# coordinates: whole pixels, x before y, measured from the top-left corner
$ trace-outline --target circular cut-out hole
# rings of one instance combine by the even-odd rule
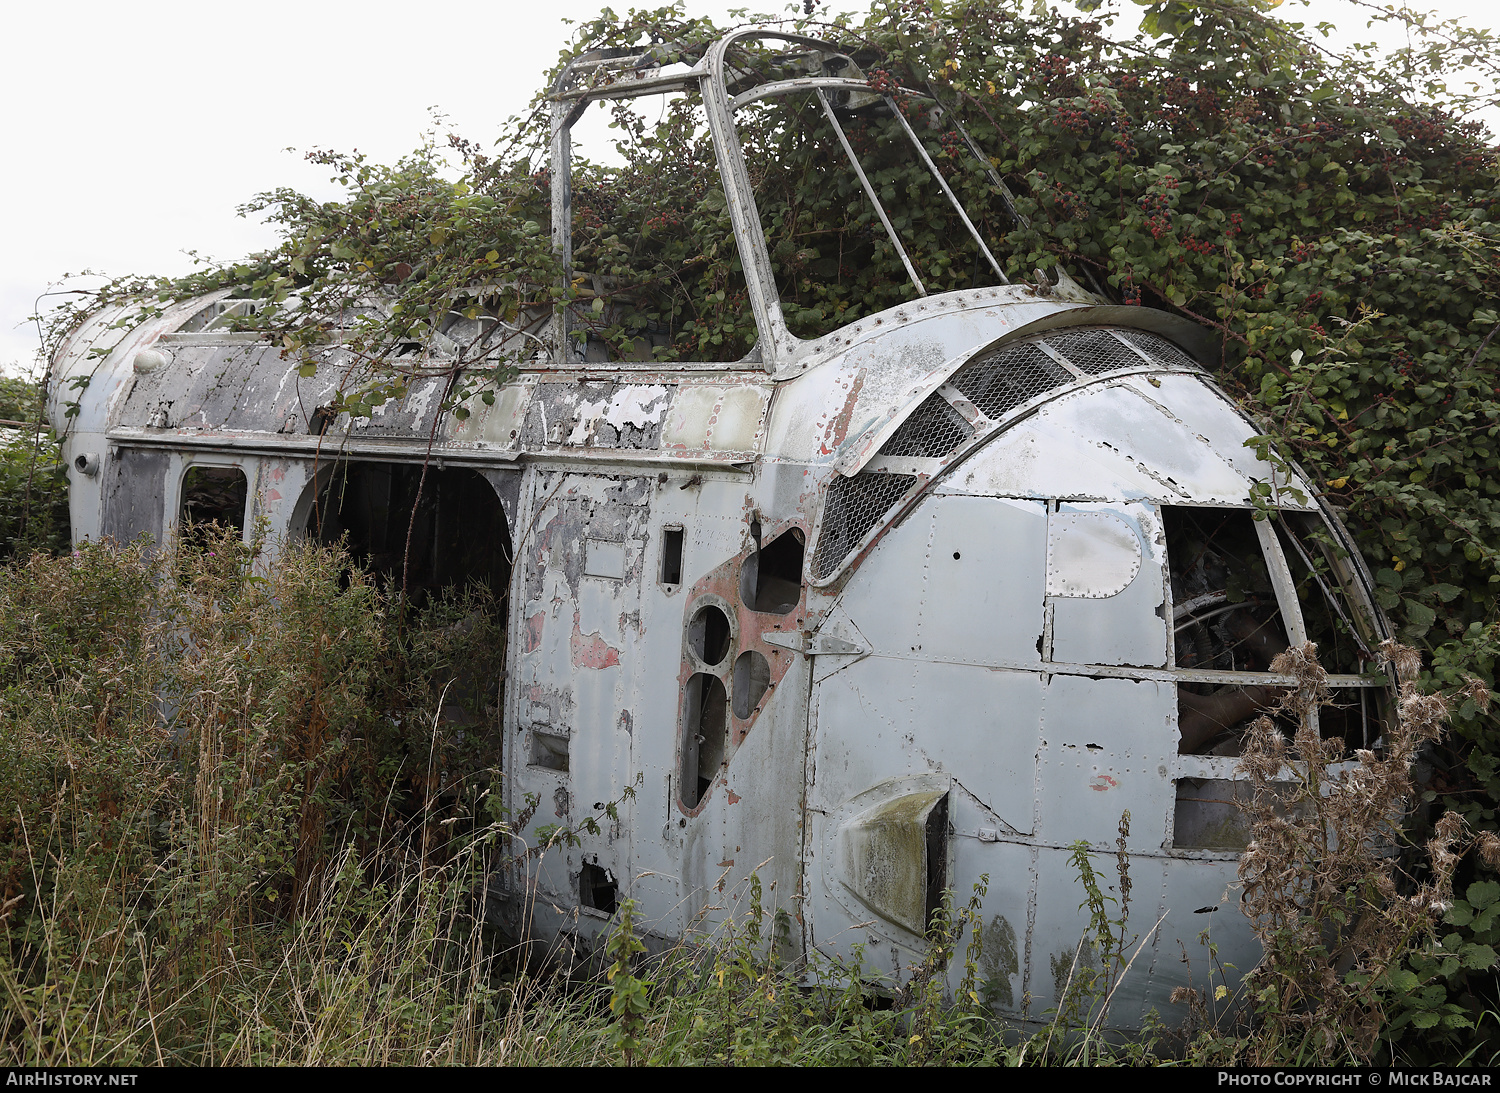
[[[709,604],[700,608],[694,615],[689,625],[688,636],[689,645],[693,652],[704,664],[712,666],[721,663],[729,651],[731,635],[730,621],[724,611],[716,605]]]
[[[961,556],[960,552],[956,551],[953,554],[953,560],[959,560]]]
[[[741,654],[735,661],[732,680],[733,694],[732,706],[735,716],[742,720],[749,718],[759,704],[768,687],[770,678],[770,664],[760,652],[750,650]]]

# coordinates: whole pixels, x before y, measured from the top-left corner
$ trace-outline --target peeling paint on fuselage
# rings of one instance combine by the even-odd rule
[[[758,330],[754,360],[653,363],[651,343],[616,361],[569,349],[589,318],[568,310],[524,316],[489,343],[473,374],[517,373],[467,394],[460,415],[442,401],[463,375],[425,374],[367,420],[327,411],[360,362],[338,345],[319,350],[311,377],[282,360],[278,346],[223,327],[228,309],[253,306],[223,290],[135,324],[125,306],[86,317],[54,360],[51,411],[62,435],[76,536],[169,539],[179,522],[183,477],[194,464],[242,469],[250,486],[245,535],[263,521],[274,550],[302,534],[337,465],[476,470],[497,492],[508,537],[508,636],[503,698],[504,799],[520,846],[541,847],[555,824],[576,824],[577,841],[515,858],[491,882],[502,922],[588,949],[608,934],[607,890],[635,901],[638,925],[656,946],[705,935],[740,912],[752,878],[793,926],[788,958],[855,960],[894,989],[929,955],[922,919],[940,887],[983,896],[985,995],[1000,1014],[1035,1022],[1065,1001],[1087,923],[1072,864],[1076,843],[1105,855],[1125,841],[1140,924],[1158,924],[1110,1008],[1111,1026],[1135,1029],[1180,986],[1206,981],[1202,909],[1213,908],[1218,965],[1249,969],[1259,951],[1228,893],[1238,879],[1233,804],[1198,799],[1193,788],[1234,783],[1234,758],[1179,749],[1180,687],[1246,683],[1241,672],[1192,673],[1175,662],[1176,607],[1165,530],[1168,510],[1248,513],[1269,484],[1284,510],[1307,515],[1347,552],[1330,564],[1377,639],[1383,626],[1357,555],[1307,483],[1245,445],[1258,432],[1190,358],[1212,344],[1202,330],[1162,312],[1097,303],[1070,282],[971,289],[919,298],[807,342],[786,331],[758,224],[734,222]],[[732,138],[727,99],[706,69],[684,77],[705,95],[717,141]],[[734,218],[755,206],[732,171],[721,180]],[[1069,334],[1098,344],[1071,360]],[[1025,365],[1041,346],[1057,367]],[[608,97],[606,79],[578,94]],[[567,161],[551,177],[565,196]]]

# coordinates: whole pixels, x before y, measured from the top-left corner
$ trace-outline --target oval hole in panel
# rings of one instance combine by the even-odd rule
[[[679,774],[680,801],[686,809],[697,808],[724,763],[727,734],[726,697],[723,682],[716,676],[705,673],[698,673],[690,677],[684,695]]]
[[[693,653],[704,665],[715,666],[722,662],[729,651],[731,639],[731,627],[728,617],[720,607],[709,603],[699,608],[690,621],[688,632],[688,642]]]
[[[750,650],[741,654],[735,661],[732,680],[733,714],[741,720],[748,719],[754,712],[768,688],[770,677],[770,666],[765,656],[758,651]]]
[[[1120,517],[1104,513],[1052,513],[1048,520],[1048,537],[1046,591],[1048,595],[1081,598],[1106,598],[1120,594],[1131,582],[1141,567],[1142,545],[1134,529]]]

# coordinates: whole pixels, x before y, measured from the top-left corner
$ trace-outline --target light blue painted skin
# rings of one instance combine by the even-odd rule
[[[350,359],[331,348],[307,380],[269,344],[221,327],[247,305],[230,290],[176,305],[146,322],[115,328],[129,308],[101,310],[75,330],[53,361],[52,408],[72,477],[72,523],[78,539],[146,532],[171,543],[191,466],[239,467],[247,478],[246,535],[261,520],[277,544],[308,533],[315,500],[341,460],[383,483],[434,455],[439,474],[477,473],[492,487],[508,542],[509,653],[503,708],[506,804],[533,848],[545,826],[574,824],[616,801],[620,821],[503,869],[491,886],[512,931],[586,952],[608,931],[612,903],[629,896],[658,943],[707,934],[745,908],[751,874],[789,921],[788,957],[863,958],[869,974],[900,982],[926,954],[922,926],[937,888],[963,899],[987,876],[985,973],[995,1008],[1015,1020],[1042,1021],[1076,971],[1083,921],[1069,856],[1075,840],[1112,855],[1122,812],[1130,811],[1131,931],[1146,940],[1110,1009],[1110,1026],[1130,1030],[1153,1008],[1171,1020],[1171,989],[1210,981],[1205,935],[1233,977],[1254,965],[1259,950],[1238,907],[1233,754],[1206,754],[1205,717],[1253,717],[1240,688],[1278,684],[1253,652],[1307,637],[1311,617],[1332,610],[1293,554],[1320,530],[1330,543],[1328,591],[1371,649],[1386,633],[1357,553],[1304,477],[1260,460],[1245,441],[1259,431],[1207,378],[1204,332],[1168,314],[1101,303],[1063,276],[919,298],[811,342],[788,334],[733,129],[724,72],[728,38],[683,76],[645,78],[703,96],[759,333],[754,359],[728,364],[609,361],[584,312],[531,316],[549,340],[496,326],[485,359],[518,361],[520,374],[461,420],[441,407],[441,379],[419,384],[366,422],[315,415],[348,378]],[[1172,535],[1204,515],[1240,536],[1234,549],[1270,582],[1255,615],[1210,585],[1217,570],[1171,552]],[[1349,732],[1372,741],[1384,692],[1363,676],[1375,663],[1328,664],[1368,713]],[[565,154],[572,103],[652,89],[581,91],[563,74],[553,152]],[[1302,529],[1298,542],[1248,520],[1257,488]],[[797,93],[850,89],[812,68]],[[472,332],[452,316],[453,343]],[[566,222],[553,237],[570,254]]]

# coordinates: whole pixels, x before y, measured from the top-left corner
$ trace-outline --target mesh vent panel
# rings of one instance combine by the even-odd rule
[[[1019,343],[965,366],[950,382],[989,418],[1000,419],[1017,406],[1046,391],[1071,381],[1075,378],[1032,343]]]
[[[1191,357],[1162,337],[1144,331],[1134,330],[1120,330],[1120,334],[1158,363],[1171,368],[1202,368]]]
[[[1045,339],[1049,345],[1081,371],[1090,374],[1097,374],[1121,368],[1141,367],[1144,362],[1108,330],[1095,329],[1070,330],[1048,335]]]
[[[879,450],[883,456],[942,457],[972,436],[973,430],[960,414],[938,394],[934,393],[924,400]]]
[[[863,472],[853,477],[836,476],[828,491],[812,568],[814,578],[820,580],[835,572],[846,556],[917,481],[916,476]]]

